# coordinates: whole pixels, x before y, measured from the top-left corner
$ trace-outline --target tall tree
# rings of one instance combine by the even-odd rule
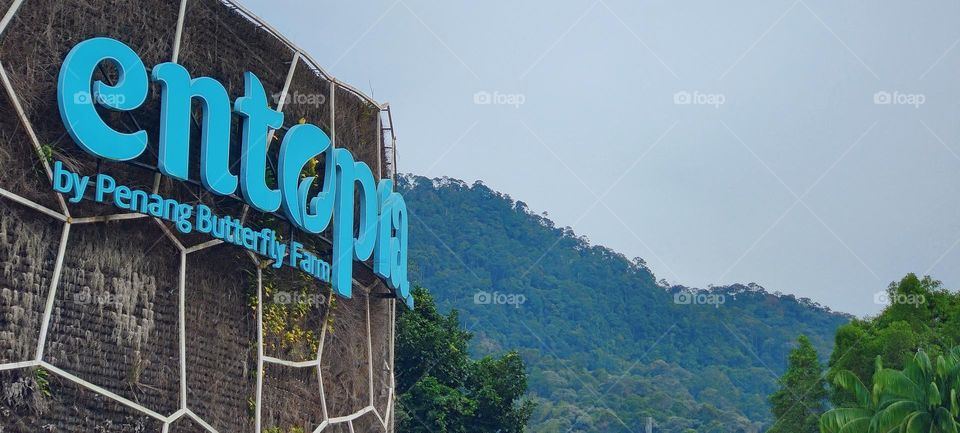
[[[834,376],[842,371],[850,371],[867,384],[876,372],[874,360],[879,356],[886,368],[904,368],[918,350],[922,350],[934,358],[960,343],[960,296],[943,288],[940,282],[928,276],[921,278],[912,273],[895,283],[891,283],[883,297],[889,303],[880,314],[873,318],[855,320],[838,328],[835,337],[835,346],[829,362],[828,378],[831,383],[836,383]],[[830,396],[831,403],[835,406],[845,406],[856,402],[855,396],[842,387],[832,386]]]
[[[792,350],[789,355],[788,368],[780,380],[781,388],[770,397],[772,412],[775,419],[774,424],[767,433],[819,433],[819,417],[824,411],[825,400],[827,396],[823,374],[823,368],[819,361],[817,351],[806,336],[801,335],[798,339],[798,347]]]
[[[476,361],[470,359],[467,349],[471,334],[461,329],[456,310],[445,316],[439,312],[431,295],[423,288],[414,289],[415,311],[401,311],[397,321],[396,374],[398,396],[396,413],[397,431],[419,433],[522,433],[533,409],[533,403],[524,399],[527,389],[527,378],[523,361],[517,353],[510,352],[498,358],[488,356]]]

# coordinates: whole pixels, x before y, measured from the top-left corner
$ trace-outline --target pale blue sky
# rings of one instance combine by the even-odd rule
[[[951,288],[960,288],[960,51],[960,3],[943,1],[905,2],[786,0],[759,2],[584,0],[562,2],[382,0],[358,2],[315,2],[280,0],[241,1],[307,51],[335,76],[391,104],[399,137],[400,171],[481,181],[603,245],[646,260],[658,277],[694,287],[752,281],[774,290],[810,297],[835,309],[864,315],[880,310],[873,295],[908,272],[930,273]],[[505,103],[482,104],[487,93]]]

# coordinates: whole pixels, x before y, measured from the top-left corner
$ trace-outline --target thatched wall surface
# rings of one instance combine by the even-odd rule
[[[193,411],[219,431],[249,431],[253,425],[249,402],[255,400],[256,376],[256,316],[250,302],[256,291],[256,267],[245,253],[225,244],[187,255],[186,291],[186,333],[189,337],[186,341],[187,369],[187,398]]]
[[[0,423],[4,433],[36,433],[45,432],[68,433],[152,433],[161,431],[162,423],[111,400],[51,374],[48,386],[41,388],[37,387],[36,378],[37,370],[25,369],[14,371],[0,372]],[[49,395],[44,395],[44,388]]]
[[[45,357],[49,362],[82,378],[161,413],[171,413],[178,408],[178,393],[180,385],[178,339],[178,292],[179,256],[157,225],[148,219],[114,222],[107,225],[77,225],[71,228],[61,277],[51,319]]]
[[[34,358],[42,318],[53,270],[53,264],[60,238],[61,226],[45,219],[39,219],[30,211],[21,206],[0,201],[0,362],[18,362]]]
[[[367,294],[362,291],[354,292],[352,299],[337,298],[331,313],[332,329],[328,331],[324,341],[324,347],[320,367],[322,371],[327,408],[331,416],[342,416],[357,412],[369,404],[368,379],[368,364],[366,332],[366,306]]]

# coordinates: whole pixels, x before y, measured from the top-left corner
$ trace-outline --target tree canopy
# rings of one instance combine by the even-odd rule
[[[528,388],[524,364],[517,352],[510,352],[498,357],[487,356],[477,360],[471,360],[467,348],[472,335],[461,329],[457,311],[444,315],[438,312],[432,296],[423,288],[414,289],[415,311],[402,311],[398,316],[395,361],[398,398],[396,416],[398,431],[406,432],[493,433],[519,433],[523,431],[533,409],[533,403],[523,398]]]

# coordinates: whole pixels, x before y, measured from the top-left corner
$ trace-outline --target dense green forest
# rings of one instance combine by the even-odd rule
[[[469,348],[475,357],[502,356],[515,349],[528,368],[529,398],[537,404],[528,423],[530,432],[643,432],[649,424],[659,433],[706,433],[759,432],[772,425],[768,397],[777,390],[778,377],[785,372],[788,355],[800,333],[806,335],[818,354],[831,354],[835,330],[852,319],[807,300],[770,292],[754,284],[719,287],[698,291],[659,282],[641,259],[630,259],[575,234],[570,228],[558,227],[545,216],[533,214],[525,204],[477,183],[471,185],[455,180],[404,176],[398,183],[410,210],[412,279],[430,290],[440,311],[459,310],[459,323],[474,336]]]

